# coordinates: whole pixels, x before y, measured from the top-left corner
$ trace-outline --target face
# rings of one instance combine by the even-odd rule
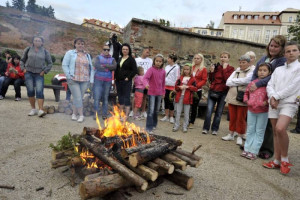
[[[288,45],[290,46],[286,46],[285,49],[285,56],[287,60],[287,63],[289,63],[293,62],[297,59],[299,58],[300,54],[298,47],[295,45]]]
[[[282,47],[273,40],[272,40],[269,46],[268,51],[269,49],[269,54],[270,54],[272,58],[278,56],[282,49]]]
[[[42,39],[37,37],[35,39],[34,37],[33,43],[34,47],[38,47],[38,48],[42,46],[43,44]]]
[[[202,59],[199,55],[195,55],[193,59],[194,59],[194,63],[197,65],[201,64],[202,60]]]
[[[267,66],[263,66],[259,67],[257,74],[258,72],[258,78],[261,79],[265,78],[266,77],[270,74],[270,72]]]
[[[144,69],[139,71],[139,75],[142,75],[140,76],[144,75]]]
[[[104,55],[108,55],[110,50],[109,46],[105,46],[107,45],[103,46],[103,53]]]
[[[239,65],[241,70],[243,70],[247,69],[250,65],[250,63],[246,61],[239,61]]]
[[[144,49],[142,55],[143,58],[145,58],[149,57],[150,53],[149,49]]]
[[[256,59],[255,58],[254,56],[250,56],[250,65],[253,65],[254,64]]]
[[[168,57],[167,60],[168,64],[173,64],[174,62],[172,61],[174,60]]]
[[[220,57],[221,64],[223,65],[224,63],[228,63],[229,62],[229,58],[227,54],[222,54]]]
[[[81,41],[77,41],[75,44],[75,46],[76,50],[82,52],[84,49],[85,43]]]
[[[21,61],[17,58],[14,58],[14,63],[17,64]]]
[[[183,74],[186,76],[189,76],[190,74],[190,67],[188,66],[184,66],[183,70]]]
[[[158,69],[159,68],[161,67],[163,63],[163,59],[161,57],[157,57],[155,60],[155,65]]]
[[[129,53],[129,48],[127,46],[123,46],[122,49],[123,56],[127,56]]]

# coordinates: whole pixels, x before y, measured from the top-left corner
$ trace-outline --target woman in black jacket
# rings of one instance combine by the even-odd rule
[[[125,106],[125,110],[126,117],[128,116],[130,109],[130,96],[132,84],[132,80],[137,73],[137,65],[135,60],[132,56],[131,48],[130,48],[129,44],[126,43],[122,45],[121,50],[121,58],[118,62],[117,67],[115,72],[115,76],[117,91],[118,99],[120,106],[121,110],[125,111],[123,110]]]

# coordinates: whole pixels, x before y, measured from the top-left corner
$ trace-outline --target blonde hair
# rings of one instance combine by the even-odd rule
[[[192,72],[192,65],[189,63],[185,64],[182,68],[181,73],[182,76],[184,76],[184,68],[187,67],[188,67],[190,71],[189,75],[191,78]]]
[[[200,56],[201,60],[200,67],[199,69],[201,70],[205,67],[204,64],[204,56],[202,54],[198,53],[199,54],[195,54],[193,59],[192,66],[195,66],[195,64],[194,60],[195,56],[198,56],[196,55]]]
[[[227,55],[229,59],[230,57],[230,53],[226,51],[222,51],[224,52],[221,52],[220,57],[225,54],[226,55]]]
[[[244,54],[249,56],[251,57],[249,58],[254,57],[255,61],[256,59],[256,55],[253,51],[249,51]]]

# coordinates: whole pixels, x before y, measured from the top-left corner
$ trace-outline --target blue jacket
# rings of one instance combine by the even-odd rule
[[[283,66],[286,61],[286,58],[284,57],[280,57],[272,60],[270,64],[272,65],[272,74],[276,68],[280,66]],[[263,63],[264,63],[267,58],[267,56],[263,56],[257,63],[255,70],[254,69],[253,75],[251,81],[252,81],[258,78],[257,72],[258,70],[258,66]],[[257,83],[256,81],[256,86],[258,87],[262,87],[267,86],[268,83],[271,78],[271,74],[263,79],[260,79]]]
[[[77,56],[77,52],[76,49],[71,50],[67,51],[62,62],[62,68],[67,79],[71,79],[71,77],[74,77],[75,69],[75,65]],[[94,81],[94,69],[93,67],[91,58],[89,54],[87,54],[86,53],[89,64],[90,70],[90,83],[93,83]]]

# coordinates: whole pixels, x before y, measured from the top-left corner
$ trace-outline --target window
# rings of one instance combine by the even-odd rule
[[[238,39],[244,39],[244,30],[242,29],[239,30],[239,35]]]
[[[239,17],[236,15],[234,15],[233,18],[236,19]]]
[[[239,30],[235,29],[234,29],[232,33],[232,38],[237,38],[237,31]]]
[[[222,34],[222,32],[221,31],[217,31],[216,36],[221,36]]]
[[[293,22],[293,17],[289,17],[288,22]]]
[[[270,39],[270,30],[266,30],[265,41],[265,43],[268,43]]]
[[[211,31],[211,35],[213,36],[214,35],[214,31]]]
[[[277,35],[278,33],[278,31],[277,30],[273,30],[273,37]]]
[[[207,30],[202,30],[202,35],[207,35]]]
[[[247,39],[248,41],[252,41],[253,39],[253,29],[251,29],[248,31],[248,35]]]
[[[258,15],[255,15],[254,18],[256,20],[258,20]]]
[[[252,17],[253,16],[249,15],[247,17],[248,20],[252,19]]]
[[[260,30],[256,30],[254,36],[254,42],[259,42],[260,36]]]
[[[200,30],[197,31],[200,35],[201,31]]]
[[[244,19],[245,17],[245,15],[241,15],[240,18],[240,19]]]
[[[270,16],[269,15],[265,15],[265,19],[268,20],[270,19]]]
[[[276,20],[277,18],[277,16],[272,16],[272,20]]]

